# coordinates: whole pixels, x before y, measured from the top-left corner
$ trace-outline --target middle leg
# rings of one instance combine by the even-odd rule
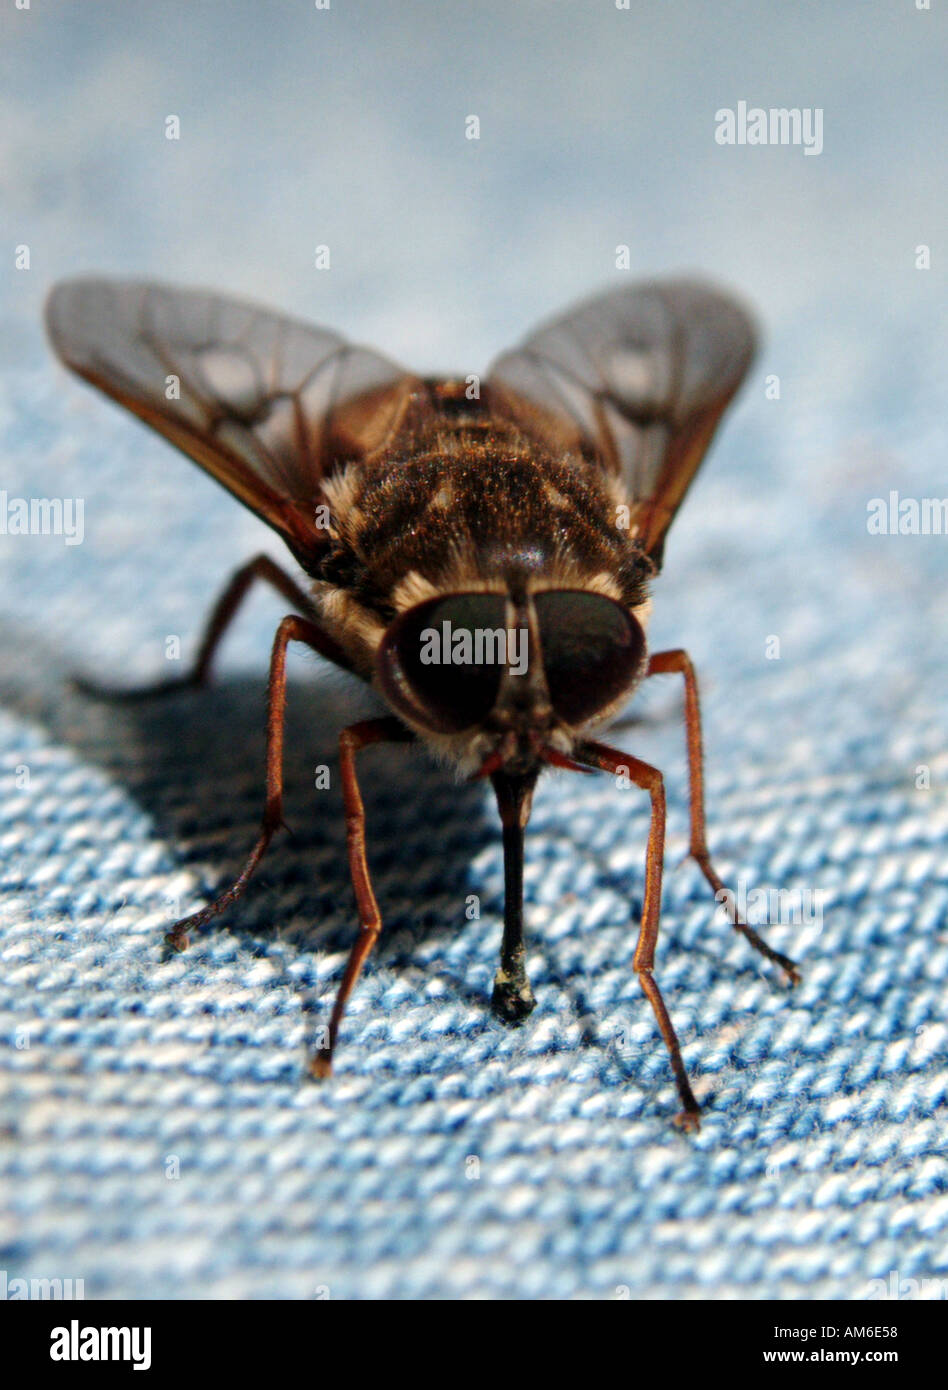
[[[268,690],[266,762],[266,798],[262,824],[259,836],[235,882],[206,907],[176,923],[166,937],[167,944],[179,951],[187,948],[189,930],[201,927],[242,896],[253,873],[263,857],[276,830],[282,825],[283,785],[283,752],[286,693],[286,649],[291,641],[302,642],[320,653],[325,636],[320,628],[306,619],[290,615],[281,621],[276,634],[271,655]]]

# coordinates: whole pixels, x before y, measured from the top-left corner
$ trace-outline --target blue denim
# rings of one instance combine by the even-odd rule
[[[907,16],[883,46],[853,31],[851,64],[866,80],[857,97],[819,32],[839,18],[808,16],[809,46],[690,9],[687,39],[664,20],[646,36],[659,71],[678,71],[678,43],[709,73],[683,117],[674,83],[637,114],[628,52],[607,6],[573,36],[600,54],[603,111],[571,126],[580,98],[558,61],[571,20],[520,16],[489,80],[481,19],[434,30],[424,63],[434,75],[418,132],[397,103],[414,84],[388,62],[397,22],[375,7],[376,31],[332,10],[344,46],[378,65],[338,136],[340,152],[379,159],[373,131],[393,131],[378,204],[397,208],[391,184],[410,155],[433,179],[384,242],[363,246],[364,206],[317,232],[297,186],[325,174],[326,208],[344,207],[347,179],[317,140],[308,165],[289,130],[326,133],[346,87],[301,80],[306,43],[238,5],[231,31],[181,16],[196,48],[145,10],[119,46],[102,5],[95,15],[18,13],[16,24],[47,24],[43,43],[20,36],[10,94],[18,167],[5,246],[33,241],[32,270],[5,278],[0,485],[11,496],[84,498],[85,539],[0,535],[0,1014],[0,1268],[12,1277],[83,1278],[87,1297],[468,1297],[873,1298],[880,1281],[948,1280],[946,732],[945,537],[868,534],[868,499],[945,493],[943,278],[913,269],[914,244],[935,237],[937,193],[914,184],[897,135],[915,140],[945,62],[930,16]],[[115,709],[69,690],[72,670],[127,684],[182,670],[212,599],[234,566],[277,541],[196,470],[51,365],[36,325],[49,281],[78,268],[125,269],[259,293],[363,337],[379,338],[370,303],[398,293],[387,330],[433,285],[457,282],[455,206],[468,208],[500,317],[474,323],[463,349],[503,348],[538,316],[609,280],[613,244],[636,233],[639,270],[698,263],[743,286],[767,319],[769,343],[673,530],[656,592],[651,647],[687,646],[702,679],[710,849],[729,885],[807,893],[822,921],[760,928],[804,969],[794,991],[722,919],[688,849],[681,681],[652,680],[611,740],[665,770],[670,809],[657,973],[704,1116],[698,1136],[679,1134],[669,1060],[632,967],[642,896],[648,798],[604,776],[549,775],[540,783],[526,847],[528,965],[538,1004],[522,1028],[505,1028],[488,1008],[502,925],[502,843],[488,788],[456,785],[414,749],[371,749],[360,758],[371,864],[386,931],[349,1004],[331,1081],[306,1080],[304,1060],[325,1026],[355,927],[335,755],[339,729],[373,705],[311,656],[291,658],[286,754],[287,822],[242,901],[171,960],[161,951],[164,931],[234,878],[255,836],[262,808],[265,659],[282,603],[258,594],[235,623],[209,691]],[[718,150],[691,129],[733,95],[720,43],[770,44],[763,103],[823,102],[827,152]],[[543,132],[511,127],[496,86],[531,53],[553,88]],[[139,79],[159,110],[201,91],[206,120],[184,110],[181,148],[142,145]],[[442,156],[424,131],[463,116],[468,101],[485,116],[482,146]],[[109,139],[65,62],[71,51],[94,80],[117,83]],[[467,33],[480,86],[458,106],[444,67]],[[309,241],[333,240],[339,279],[313,290]],[[631,150],[654,183],[640,201],[613,176]],[[543,150],[574,151],[548,174],[561,225],[532,174]],[[777,211],[751,255],[741,199]],[[260,216],[281,248],[242,272]],[[655,156],[662,130],[679,130],[679,168]],[[885,128],[856,108],[885,87]],[[491,239],[500,198],[512,246]],[[258,53],[260,89],[243,81],[247,52]],[[596,248],[582,241],[590,204],[597,212]],[[157,74],[181,63],[174,99]],[[223,93],[246,91],[247,123]],[[765,397],[768,373],[781,377],[780,401]],[[376,343],[412,361],[412,343]],[[400,5],[398,25],[424,22]]]

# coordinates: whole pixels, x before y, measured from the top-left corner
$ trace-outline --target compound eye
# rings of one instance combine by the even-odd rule
[[[559,717],[572,726],[583,725],[614,702],[637,682],[644,664],[646,645],[642,626],[622,605],[604,596],[583,591],[553,590],[534,595],[545,675],[553,708]]]
[[[505,599],[502,594],[453,594],[417,605],[396,619],[384,636],[376,663],[383,692],[395,710],[433,732],[456,733],[478,724],[488,717],[496,702],[506,657]]]

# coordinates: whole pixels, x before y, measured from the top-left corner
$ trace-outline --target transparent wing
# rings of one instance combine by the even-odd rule
[[[709,445],[719,419],[743,379],[755,352],[755,330],[750,316],[732,297],[698,281],[671,280],[639,284],[594,298],[537,330],[521,347],[497,359],[489,374],[493,405],[561,446],[578,450],[617,478],[630,507],[632,528],[647,553],[659,564],[668,528]]]
[[[251,304],[207,293],[141,282],[78,278],[55,286],[46,305],[47,326],[52,343],[65,364],[140,417],[187,454],[282,535],[304,566],[316,560],[327,538],[315,521],[322,480],[335,469],[381,446],[397,422],[416,381],[380,355],[350,346],[339,336]]]

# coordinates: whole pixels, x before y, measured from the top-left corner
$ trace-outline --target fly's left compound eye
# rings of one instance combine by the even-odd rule
[[[416,605],[398,618],[387,630],[378,654],[377,669],[384,694],[394,708],[412,722],[437,733],[458,733],[485,720],[495,705],[505,664],[506,641],[505,620],[506,603],[503,594],[451,594]]]
[[[604,596],[583,591],[551,590],[534,595],[545,675],[552,705],[557,715],[573,727],[585,723],[629,691],[641,676],[646,650],[645,637],[640,623],[618,603]]]

